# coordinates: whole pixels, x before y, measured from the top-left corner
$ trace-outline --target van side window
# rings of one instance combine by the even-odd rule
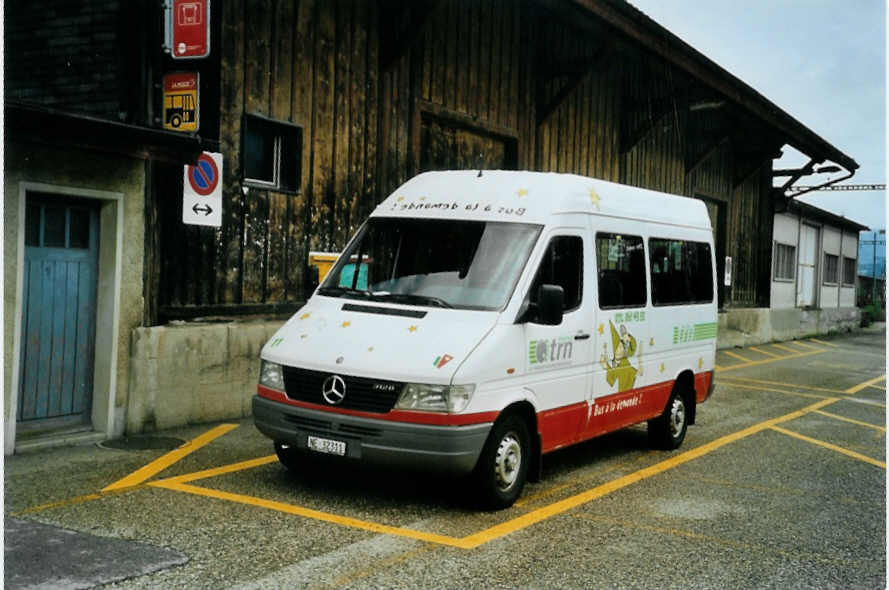
[[[713,302],[712,260],[710,247],[707,243],[651,238],[649,242],[650,263],[652,286],[652,300],[654,305],[670,305],[704,303]]]
[[[647,299],[643,241],[641,237],[606,233],[596,233],[596,247],[598,271],[599,305],[601,309],[645,306]]]
[[[563,310],[568,311],[579,308],[582,297],[583,257],[583,242],[580,236],[557,236],[552,238],[543,257],[530,290],[529,299],[532,304],[536,304],[539,287],[543,284],[560,285],[564,291],[564,301]]]

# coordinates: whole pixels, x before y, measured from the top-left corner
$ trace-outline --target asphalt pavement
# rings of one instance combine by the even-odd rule
[[[682,447],[672,452],[649,450],[644,426],[634,427],[545,456],[542,481],[528,485],[515,507],[497,512],[478,512],[472,505],[472,490],[461,480],[309,462],[302,473],[289,473],[273,458],[270,444],[249,421],[195,426],[155,434],[158,444],[129,444],[60,448],[5,458],[6,587],[195,588],[886,588],[886,335],[884,326],[845,335],[719,351],[714,397],[702,405]]]

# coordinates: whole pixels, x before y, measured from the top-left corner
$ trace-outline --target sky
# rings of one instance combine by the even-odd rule
[[[854,176],[844,183],[865,184],[886,182],[886,0],[628,0],[637,8],[767,98],[858,163],[860,167]],[[886,191],[824,191],[803,196],[800,200],[874,228],[886,228]],[[775,162],[775,168],[797,168],[808,162],[808,158],[786,146],[783,158]],[[796,184],[816,185],[846,173],[805,177]]]

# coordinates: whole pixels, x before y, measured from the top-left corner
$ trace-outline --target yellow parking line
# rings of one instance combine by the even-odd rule
[[[845,393],[852,394],[856,393],[867,387],[871,386],[877,383],[886,379],[886,375],[883,375],[864,382],[845,390]]]
[[[792,341],[793,344],[804,347],[804,349],[813,350],[822,350],[821,348],[801,341]]]
[[[762,392],[767,392],[780,393],[800,397],[815,399],[826,399],[827,396],[801,392],[792,391],[767,387],[760,385],[750,385],[734,382],[730,380],[720,379],[716,384],[724,383],[733,387],[752,390]]]
[[[832,450],[870,464],[886,469],[886,463],[882,462],[862,454],[819,440],[776,426],[771,426],[771,429],[786,435]]]
[[[719,352],[721,352],[732,357],[742,361],[743,362],[747,363],[752,362],[751,359],[746,358],[738,354],[728,350],[723,350]]]
[[[188,455],[237,427],[237,424],[222,424],[155,460],[136,471],[101,490],[103,492],[112,491],[135,486],[144,482]]]
[[[790,386],[815,391],[821,391],[836,394],[842,394],[846,392],[840,390],[803,385],[797,383],[779,382],[767,380],[762,380],[750,378],[733,376],[720,378],[720,381],[726,380],[730,381],[738,381],[763,384]]]
[[[514,507],[520,507],[534,502],[542,498],[548,497],[558,492],[568,488],[576,486],[576,483],[569,483],[567,484],[559,485],[522,498],[514,503]]]
[[[885,386],[875,385],[876,384],[872,385],[866,386],[871,389],[875,389],[879,390],[886,391],[886,387]]]
[[[823,341],[814,338],[810,338],[809,340],[816,343],[826,346],[831,347],[839,347],[838,345]]]
[[[716,372],[722,372],[744,368],[777,362],[783,360],[800,358],[823,353],[827,350],[822,350],[807,352],[802,352],[790,350],[794,354],[786,356],[771,359],[766,359],[724,367],[717,367]]]
[[[254,459],[240,462],[216,468],[181,475],[156,481],[152,483],[187,483],[202,479],[210,478],[256,467],[277,461],[277,455],[271,455]]]
[[[798,354],[801,352],[797,349],[793,349],[783,345],[779,344],[774,344],[773,342],[772,346],[781,350],[792,353],[793,354]]]
[[[750,346],[749,349],[750,350],[754,351],[773,358],[780,358],[779,355],[769,352],[754,346]]]
[[[463,538],[467,548],[474,548],[493,540],[520,530],[625,487],[643,480],[710,453],[721,447],[767,429],[777,424],[798,418],[810,412],[839,401],[840,398],[828,398],[794,412],[765,421],[707,443],[666,460],[578,494]]]
[[[229,501],[309,518],[335,524],[377,533],[394,535],[418,540],[461,548],[467,548],[463,540],[458,538],[397,527],[382,524],[333,514],[295,505],[272,501],[254,497],[169,481],[149,483],[153,487],[158,487],[205,497]]]
[[[835,419],[870,428],[875,429],[879,431],[885,432],[886,428],[884,427],[861,421],[849,418],[835,414],[818,410],[813,413],[816,413],[828,417]]]

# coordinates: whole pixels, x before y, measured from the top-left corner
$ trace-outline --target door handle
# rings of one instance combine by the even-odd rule
[[[581,333],[583,332],[576,334],[574,337],[575,340],[583,340],[591,338],[589,333]]]

